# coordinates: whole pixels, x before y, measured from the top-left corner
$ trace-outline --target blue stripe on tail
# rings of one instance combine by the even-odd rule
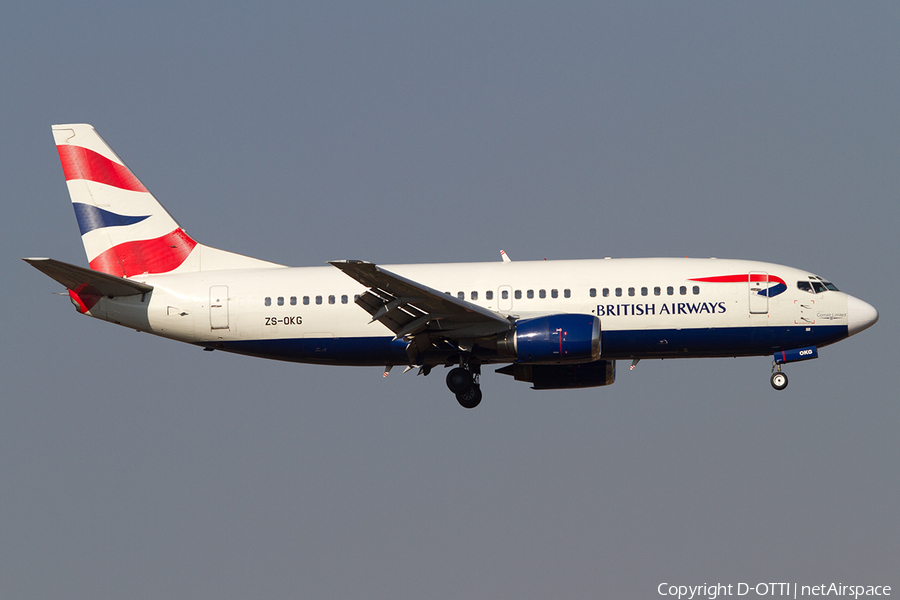
[[[121,215],[83,203],[73,203],[77,221],[82,235],[92,230],[106,227],[123,226],[131,225],[142,221],[150,216],[131,216]]]

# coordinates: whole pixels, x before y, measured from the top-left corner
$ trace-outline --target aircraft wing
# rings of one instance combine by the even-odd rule
[[[68,289],[82,291],[100,296],[126,296],[142,294],[152,291],[153,286],[115,276],[48,258],[23,258],[23,260],[46,275],[60,283]]]
[[[511,323],[504,315],[457,298],[386,270],[372,263],[358,260],[329,262],[336,267],[369,289],[355,301],[372,316],[372,322],[378,321],[395,333],[395,339],[412,339],[423,333],[429,336],[457,342],[491,335],[510,329]]]

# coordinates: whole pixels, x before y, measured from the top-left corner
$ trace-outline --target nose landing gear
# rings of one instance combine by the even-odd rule
[[[480,365],[461,360],[461,366],[453,369],[447,374],[446,382],[448,387],[455,395],[459,404],[465,408],[475,408],[481,401],[482,397],[482,393],[480,389]]]

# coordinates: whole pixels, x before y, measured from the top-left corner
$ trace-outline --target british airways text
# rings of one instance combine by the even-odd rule
[[[596,316],[634,316],[672,314],[721,314],[726,312],[725,302],[700,302],[698,303],[665,303],[658,305],[654,303],[642,303],[597,305]]]

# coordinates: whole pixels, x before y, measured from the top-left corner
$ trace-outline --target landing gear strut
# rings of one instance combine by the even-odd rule
[[[788,376],[783,372],[780,364],[777,365],[773,366],[773,372],[770,379],[771,384],[774,389],[780,391],[784,390],[788,384]]]
[[[453,369],[447,374],[446,382],[448,387],[455,395],[459,404],[465,408],[474,408],[480,404],[482,397],[482,393],[480,389],[480,365],[476,363],[469,363],[467,360],[463,359],[460,366]]]

